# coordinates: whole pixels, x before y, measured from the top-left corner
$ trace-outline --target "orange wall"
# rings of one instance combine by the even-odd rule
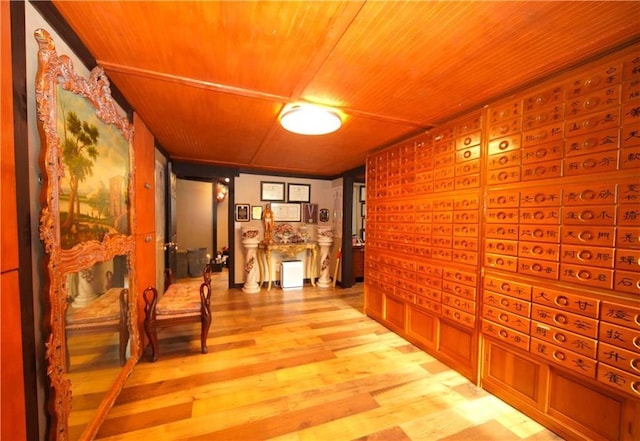
[[[0,212],[1,238],[0,247],[1,251],[0,264],[1,270],[0,291],[0,440],[18,440],[26,438],[26,421],[22,353],[22,341],[18,263],[17,223],[14,150],[13,111],[11,65],[11,46],[10,3],[3,0],[0,4],[0,27],[2,36],[0,40],[1,68],[0,85],[2,125],[1,138]]]

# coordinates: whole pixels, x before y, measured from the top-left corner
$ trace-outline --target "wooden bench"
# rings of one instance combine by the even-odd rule
[[[65,332],[67,337],[78,334],[95,333],[118,332],[119,336],[119,356],[120,364],[123,365],[126,361],[126,349],[129,338],[128,317],[128,289],[124,288],[110,288],[102,295],[84,307],[67,314],[65,324]],[[68,348],[66,353],[67,371],[70,371],[70,360]]]
[[[164,293],[160,297],[155,287],[150,286],[143,291],[143,297],[145,304],[145,313],[144,328],[151,347],[151,361],[156,361],[158,357],[158,348],[157,329],[197,322],[201,323],[201,352],[204,354],[208,352],[207,343],[208,332],[212,321],[210,308],[211,286],[211,267],[207,264],[203,270],[203,281],[199,280],[180,283],[170,284]]]

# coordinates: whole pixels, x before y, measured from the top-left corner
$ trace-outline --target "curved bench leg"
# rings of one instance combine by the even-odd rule
[[[211,323],[211,317],[210,313],[206,314],[202,314],[201,319],[201,350],[203,354],[208,353],[207,340],[210,327]]]
[[[158,347],[157,332],[155,324],[155,320],[151,321],[145,321],[144,325],[145,331],[150,343],[152,353],[151,354],[151,361],[153,362],[157,361],[158,357]]]

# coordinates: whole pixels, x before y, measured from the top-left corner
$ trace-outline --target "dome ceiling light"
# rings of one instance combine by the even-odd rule
[[[304,103],[293,103],[285,106],[280,115],[280,124],[287,130],[294,133],[305,135],[321,135],[331,133],[339,129],[342,124],[342,119],[336,110],[330,108]]]

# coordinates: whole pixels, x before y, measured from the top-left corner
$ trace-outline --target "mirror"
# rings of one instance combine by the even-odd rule
[[[128,120],[116,106],[110,94],[109,82],[101,68],[95,68],[87,79],[75,74],[70,58],[56,53],[55,46],[48,32],[39,28],[34,34],[39,46],[36,82],[36,106],[41,143],[40,166],[43,179],[40,236],[44,246],[48,277],[45,284],[47,293],[46,346],[47,371],[51,388],[49,399],[52,438],[60,440],[75,439],[92,439],[140,354],[137,320],[136,294],[135,261],[134,218],[130,202],[134,200],[132,128]]]

